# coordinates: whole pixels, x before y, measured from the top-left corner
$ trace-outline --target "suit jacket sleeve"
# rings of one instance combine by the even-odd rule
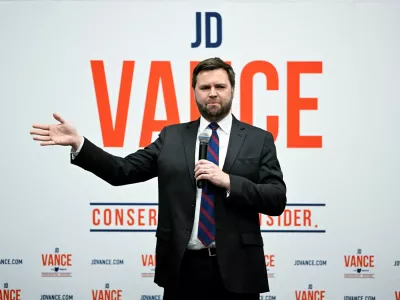
[[[230,174],[230,195],[226,199],[228,202],[245,207],[255,209],[257,212],[273,216],[277,216],[283,213],[286,205],[286,186],[283,180],[283,176],[276,153],[276,149],[272,135],[268,131],[264,143],[260,161],[258,181],[256,183],[244,177]]]
[[[123,185],[146,181],[156,176],[158,171],[157,164],[157,160],[162,148],[165,135],[166,128],[164,128],[155,141],[146,147],[124,157],[119,157],[111,154],[103,150],[95,145],[86,138],[82,148],[78,155],[72,160],[71,158],[71,164],[76,165],[94,174],[114,186]]]

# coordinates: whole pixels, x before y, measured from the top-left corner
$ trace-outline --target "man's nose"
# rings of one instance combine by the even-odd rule
[[[214,87],[211,87],[209,96],[212,97],[216,97],[217,95],[216,91]]]

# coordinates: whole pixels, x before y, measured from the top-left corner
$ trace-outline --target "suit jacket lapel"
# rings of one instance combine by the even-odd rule
[[[184,129],[183,130],[183,139],[185,151],[185,154],[189,172],[194,189],[195,187],[196,189],[196,182],[194,177],[195,159],[195,153],[196,141],[198,129],[200,123],[200,119],[196,120],[188,123]]]
[[[237,120],[234,116],[231,117],[233,117],[231,130],[230,137],[228,145],[227,152],[224,164],[223,169],[224,172],[229,174],[229,173],[236,158],[239,152],[247,134],[245,128],[241,122]]]

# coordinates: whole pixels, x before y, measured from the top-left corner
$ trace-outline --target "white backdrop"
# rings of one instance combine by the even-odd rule
[[[398,187],[399,147],[397,136],[400,127],[398,89],[400,44],[398,39],[400,3],[395,1],[232,1],[19,1],[0,1],[1,154],[0,223],[0,299],[7,299],[5,295],[20,295],[10,299],[75,299],[107,299],[105,293],[120,295],[109,299],[161,299],[162,289],[153,283],[157,195],[157,179],[141,184],[122,187],[113,187],[69,163],[69,148],[39,146],[28,133],[33,123],[53,123],[52,112],[58,112],[77,127],[80,133],[113,154],[124,156],[140,148],[140,139],[146,131],[156,138],[158,130],[151,132],[152,120],[143,125],[145,109],[151,116],[151,93],[156,100],[155,119],[190,121],[190,62],[217,56],[231,63],[238,76],[233,112],[236,116],[266,130],[266,116],[278,116],[277,150],[288,189],[288,207],[283,217],[261,217],[271,292],[262,295],[262,299],[308,300],[327,299],[400,299],[400,255]],[[134,61],[133,78],[126,77],[129,106],[120,112],[127,114],[122,146],[107,147],[104,142],[97,100],[110,109],[112,121],[115,123],[123,62]],[[221,18],[222,39],[219,48],[205,48],[205,12],[216,12]],[[91,61],[103,61],[110,106],[103,97],[96,97],[95,86],[105,88],[95,77],[101,75],[97,69],[93,74]],[[148,87],[150,74],[156,75],[155,61],[170,62],[172,77],[164,74],[161,85]],[[317,147],[302,137],[293,145],[288,136],[297,134],[295,116],[299,115],[299,136],[320,136],[321,145]],[[201,12],[203,42],[198,48],[190,48],[196,33],[196,12]],[[295,68],[291,64],[308,68],[316,67],[296,80]],[[262,65],[269,63],[269,73],[246,76],[255,60],[253,72],[263,71]],[[218,42],[216,18],[211,20],[211,41]],[[248,92],[253,81],[253,108]],[[297,100],[297,96],[315,100]],[[250,116],[242,113],[249,108]]]

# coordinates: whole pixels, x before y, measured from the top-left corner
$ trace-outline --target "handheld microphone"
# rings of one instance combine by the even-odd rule
[[[203,159],[207,159],[208,144],[211,136],[207,131],[201,132],[198,138],[199,140],[199,160]],[[197,183],[197,187],[201,189],[204,188],[206,181],[206,180],[202,179],[204,180],[198,180]]]

